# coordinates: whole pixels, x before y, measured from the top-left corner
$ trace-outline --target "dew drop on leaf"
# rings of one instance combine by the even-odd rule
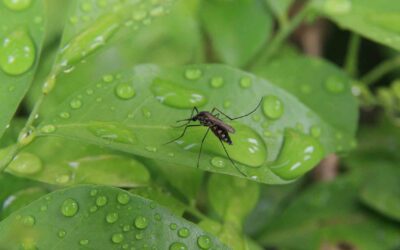
[[[266,116],[271,119],[278,119],[283,115],[284,111],[284,106],[281,100],[277,97],[273,95],[269,95],[265,97],[264,98],[262,106],[263,111]]]
[[[146,108],[142,108],[142,110],[141,110],[143,115],[145,116],[143,117],[150,118],[152,114],[151,114],[150,110],[149,110]]]
[[[175,242],[171,244],[169,248],[169,250],[186,250],[188,249],[186,245],[183,243],[177,242]]]
[[[111,238],[112,242],[117,244],[121,243],[124,239],[124,237],[122,233],[116,233],[114,234],[113,234]]]
[[[312,126],[311,126],[310,130],[310,134],[314,137],[316,138],[320,137],[321,133],[321,128],[319,126],[315,125],[314,125]]]
[[[30,7],[32,0],[3,0],[4,5],[11,10],[15,11],[19,11],[27,9],[29,7]]]
[[[163,15],[165,11],[163,6],[157,6],[151,10],[150,13],[151,16],[156,17]]]
[[[157,152],[157,148],[153,146],[146,146],[145,149],[150,152]]]
[[[193,108],[193,106],[200,107],[207,103],[207,98],[201,93],[195,90],[187,89],[166,81],[159,79],[154,81],[151,87],[152,92],[159,101],[164,104],[174,108]]]
[[[66,112],[62,112],[58,115],[62,118],[65,119],[69,119],[70,117],[70,113]]]
[[[79,244],[82,245],[88,245],[89,241],[90,240],[84,239],[83,239],[79,241]]]
[[[40,131],[47,134],[49,133],[53,133],[56,129],[56,127],[54,125],[50,124],[46,125],[43,125],[45,126],[41,127]]]
[[[212,244],[212,242],[210,238],[211,237],[205,236],[207,235],[202,235],[197,238],[197,242],[198,246],[202,249],[207,249],[211,248]]]
[[[141,229],[145,229],[148,225],[148,221],[146,217],[142,216],[137,216],[135,219],[134,224],[136,228]]]
[[[92,10],[92,6],[89,2],[85,2],[80,5],[82,6],[80,6],[82,11],[86,12],[90,12]]]
[[[190,232],[188,228],[184,227],[178,230],[178,236],[182,238],[187,238],[190,234]]]
[[[29,226],[34,226],[34,225],[36,222],[35,218],[33,216],[27,215],[29,216],[23,216],[21,219],[21,221],[24,225]]]
[[[212,167],[213,166],[219,168],[224,168],[226,165],[226,163],[224,159],[220,157],[213,157],[211,160]]]
[[[129,203],[130,199],[129,195],[125,193],[119,193],[117,196],[117,200],[120,204],[125,205]]]
[[[177,224],[175,223],[171,223],[169,227],[170,227],[171,230],[176,230],[177,228]]]
[[[127,83],[119,83],[115,88],[115,93],[119,98],[124,100],[128,100],[134,97],[135,95],[135,91],[131,84]]]
[[[30,175],[38,173],[42,168],[42,163],[39,157],[31,153],[25,152],[21,152],[23,153],[19,153],[9,165],[8,169],[17,174],[28,175]]]
[[[25,30],[21,29],[17,29],[2,39],[0,46],[0,66],[3,71],[8,74],[13,75],[19,75],[24,73],[28,71],[31,67],[35,61],[36,51],[32,40]]]
[[[244,77],[240,79],[240,86],[243,88],[250,88],[252,86],[252,82],[251,78],[247,77]]]
[[[342,79],[339,78],[335,76],[331,76],[326,80],[325,85],[326,90],[331,93],[336,94],[342,93],[345,89],[345,85]]]
[[[231,101],[227,100],[226,101],[225,100],[223,104],[224,108],[228,108],[231,107]]]
[[[107,204],[108,200],[106,196],[100,196],[98,197],[97,197],[96,201],[96,205],[100,207],[105,206]]]
[[[104,75],[102,78],[103,81],[107,83],[111,83],[114,79],[114,76],[111,74],[106,74],[108,75]]]
[[[133,20],[136,21],[141,21],[147,17],[147,12],[144,10],[138,9],[134,11],[132,15]]]
[[[185,71],[185,78],[189,80],[195,80],[199,79],[202,75],[202,71],[199,69],[194,68],[190,68]]]
[[[282,148],[274,165],[270,167],[273,172],[280,177],[286,180],[291,180],[296,178],[302,175],[311,169],[322,159],[323,155],[323,149],[320,143],[313,137],[303,134],[291,129],[285,129],[284,140]]]
[[[119,218],[118,213],[114,212],[111,212],[107,214],[106,217],[106,221],[111,224],[116,222],[118,219]]]
[[[81,108],[82,104],[82,101],[78,99],[74,98],[76,99],[72,99],[70,103],[70,107],[73,109],[77,109]]]
[[[57,234],[59,238],[64,238],[66,236],[66,232],[64,230],[60,230],[60,232],[59,230]]]
[[[79,209],[79,205],[78,205],[77,201],[71,198],[65,199],[61,206],[61,210],[60,208],[62,214],[67,217],[71,217],[76,215]]]
[[[210,83],[211,87],[216,88],[221,88],[224,84],[224,80],[223,78],[218,76],[219,77],[215,77],[211,78],[211,79]]]
[[[92,189],[90,192],[90,196],[94,197],[95,196],[97,195],[98,191],[96,189]]]

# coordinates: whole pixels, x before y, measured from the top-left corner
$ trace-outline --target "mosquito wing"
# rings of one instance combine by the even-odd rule
[[[230,133],[235,133],[235,129],[231,126],[225,123],[221,120],[209,113],[207,115],[209,120],[214,124],[225,130]]]

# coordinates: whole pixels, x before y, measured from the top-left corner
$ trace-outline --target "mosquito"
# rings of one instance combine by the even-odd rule
[[[205,126],[207,129],[202,139],[198,156],[197,161],[197,168],[199,168],[200,159],[204,142],[210,130],[214,133],[214,134],[219,140],[227,156],[235,168],[239,172],[244,176],[246,175],[235,163],[230,156],[226,148],[224,143],[227,143],[229,145],[233,145],[232,141],[229,134],[235,133],[235,129],[231,126],[227,124],[221,119],[218,117],[221,115],[227,118],[232,121],[248,116],[255,112],[260,106],[262,102],[262,98],[255,109],[248,113],[244,115],[232,118],[217,108],[216,107],[212,108],[211,112],[207,111],[199,111],[197,107],[193,107],[191,113],[190,118],[176,121],[178,122],[187,122],[175,128],[184,127],[182,134],[178,137],[164,144],[169,144],[178,140],[184,136],[188,128],[193,127]],[[194,122],[198,120],[200,124],[191,124],[191,122]]]

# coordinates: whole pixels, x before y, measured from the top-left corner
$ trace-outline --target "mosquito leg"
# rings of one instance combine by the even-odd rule
[[[258,104],[255,109],[248,113],[244,115],[237,117],[232,118],[227,115],[220,110],[218,108],[214,107],[211,112],[212,114],[215,110],[216,111],[223,115],[227,118],[231,120],[234,120],[242,118],[247,116],[253,113],[259,108],[261,104],[263,99],[262,98]]]
[[[238,171],[239,172],[244,176],[247,177],[247,176],[234,162],[227,151],[227,150],[222,140],[220,140],[222,146],[226,154],[233,165]]]
[[[206,138],[208,133],[210,130],[210,128],[208,128],[201,142],[200,149],[198,156],[197,163],[197,168],[199,168],[199,164],[200,158],[202,151],[203,144]]]
[[[187,128],[192,127],[194,127],[203,126],[199,124],[193,124],[191,125],[186,125],[186,126],[183,131],[181,135],[175,139],[172,140],[168,142],[163,144],[164,145],[170,144],[171,143],[181,138],[185,135]]]
[[[190,118],[176,121],[177,122],[185,121],[189,121],[190,122],[193,117],[194,112],[196,112],[197,115],[199,112],[197,108],[198,107],[193,107],[192,111],[191,112]]]

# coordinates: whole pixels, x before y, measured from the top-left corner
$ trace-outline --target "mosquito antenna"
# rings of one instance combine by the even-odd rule
[[[263,98],[261,98],[260,102],[258,104],[255,109],[248,113],[244,115],[237,117],[231,119],[234,120],[242,118],[250,115],[256,111],[257,111],[257,110],[260,106],[263,100]]]

